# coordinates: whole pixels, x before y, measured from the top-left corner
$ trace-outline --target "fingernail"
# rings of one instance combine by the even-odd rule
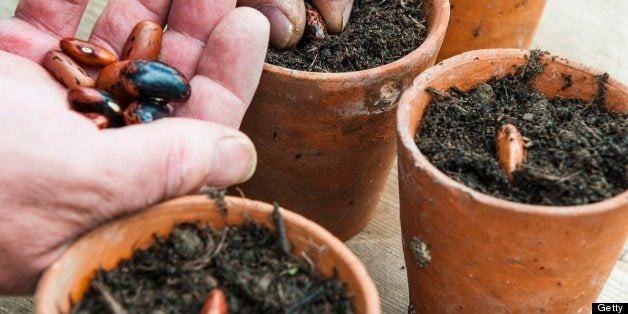
[[[343,12],[342,26],[342,30],[344,30],[344,29],[348,23],[349,20],[352,12],[353,5],[353,1],[350,2],[345,8]]]
[[[273,5],[266,5],[256,8],[268,18],[271,26],[270,31],[270,42],[273,47],[280,49],[285,49],[293,34],[293,30],[294,26],[292,24],[283,12],[277,7]]]
[[[220,140],[216,143],[211,168],[211,185],[220,187],[234,184],[244,182],[251,178],[255,171],[257,160],[257,156],[255,148],[253,144],[248,138],[242,137],[229,137]]]

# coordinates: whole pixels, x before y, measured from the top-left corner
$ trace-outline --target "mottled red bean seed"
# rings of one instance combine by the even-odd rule
[[[158,60],[162,41],[163,29],[161,25],[153,21],[142,21],[136,25],[129,36],[125,45],[122,51],[121,60],[128,60],[143,59],[146,60]]]
[[[115,62],[117,59],[115,55],[106,49],[100,46],[75,38],[66,38],[60,41],[60,46],[61,50],[78,62],[84,65],[96,67],[103,67]]]
[[[105,129],[108,127],[109,123],[109,119],[104,115],[97,113],[89,112],[91,113],[83,113],[81,114],[90,120],[100,129]]]
[[[306,3],[306,22],[304,38],[303,39],[307,41],[319,41],[324,39],[327,35],[327,28],[325,23],[320,13],[310,4]]]
[[[159,61],[133,60],[121,71],[121,80],[124,90],[131,95],[135,97],[147,99],[151,98],[156,99],[161,99],[170,102],[182,102],[188,100],[191,94],[191,88],[186,78],[177,70]]]
[[[121,72],[130,61],[120,61],[111,64],[101,70],[96,83],[96,88],[104,90],[111,94],[118,102],[121,106],[125,107],[126,106],[135,100],[135,98],[131,96],[123,89],[121,79]]]
[[[83,86],[84,87],[95,87],[95,80],[87,74],[84,69],[72,60],[72,58],[60,51],[49,51],[44,58],[43,65],[57,80],[67,87],[70,88]]]
[[[68,91],[68,99],[74,110],[83,113],[98,113],[104,115],[108,120],[110,125],[115,127],[123,125],[122,113],[122,109],[115,101],[111,95],[105,91],[93,88],[80,87],[76,88],[73,88]]]

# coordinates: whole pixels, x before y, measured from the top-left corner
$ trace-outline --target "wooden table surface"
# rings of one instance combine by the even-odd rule
[[[628,21],[628,0],[549,0],[532,47],[539,47],[558,55],[580,61],[595,68],[606,70],[613,76],[624,82],[628,82]],[[397,172],[395,167],[391,172],[389,179],[376,213],[373,219],[366,229],[347,243],[366,266],[377,285],[382,299],[384,313],[406,313],[408,301],[408,291],[401,245],[397,180]],[[628,302],[628,242],[599,298],[598,302]],[[33,300],[28,297],[0,297],[0,313],[20,313],[32,311]],[[92,0],[83,19],[79,37],[86,38],[96,18],[101,11],[106,0]],[[11,16],[19,0],[0,0],[0,19]]]

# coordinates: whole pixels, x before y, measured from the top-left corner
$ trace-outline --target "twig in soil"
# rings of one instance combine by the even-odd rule
[[[313,271],[315,270],[315,266],[313,261],[311,259],[304,250],[303,252],[302,250],[301,255],[308,264],[310,267],[310,271],[314,272]]]
[[[580,124],[583,125],[583,126],[591,135],[597,139],[597,140],[602,141],[602,137],[601,139],[598,134],[585,123],[584,121],[580,120]]]
[[[286,311],[286,313],[291,313],[295,312],[301,308],[302,307],[307,305],[318,298],[318,297],[324,293],[324,289],[323,287],[319,287],[313,292],[299,302],[289,307]]]
[[[245,199],[247,198],[244,192],[240,187],[236,186],[235,187],[236,191],[237,191],[240,196],[240,197]]]
[[[111,292],[106,286],[106,285],[99,281],[93,281],[92,286],[99,292],[100,292],[105,302],[111,311],[115,314],[128,314],[127,310],[117,301]]]
[[[317,60],[318,56],[318,53],[316,53],[311,64],[309,65],[308,70],[309,71],[311,70]]]
[[[454,92],[460,96],[465,96],[465,97],[469,96],[467,92],[465,92],[456,86],[452,86],[450,89]]]
[[[531,180],[537,181],[541,183],[550,184],[559,184],[570,180],[575,177],[579,175],[582,171],[578,170],[563,176],[557,176],[543,173],[539,171],[535,171],[534,169],[528,169],[526,170],[520,170],[521,174]]]
[[[199,271],[208,266],[215,256],[217,256],[223,248],[226,241],[226,237],[229,229],[229,227],[225,227],[222,232],[221,239],[215,250],[212,251],[212,253],[206,253],[202,256],[194,260],[184,263],[181,267],[182,270],[187,271]]]
[[[281,214],[279,205],[275,201],[272,217],[274,221],[276,235],[277,233],[279,247],[282,252],[287,255],[291,255],[292,248],[286,236],[286,232],[285,223]]]
[[[210,257],[210,259],[212,259],[220,253],[223,248],[225,243],[226,243],[226,240],[229,229],[229,227],[225,227],[223,230],[221,237],[221,239],[217,247]]]
[[[426,88],[425,89],[425,90],[439,96],[443,98],[451,98],[451,96],[449,93],[437,90],[437,89],[431,86],[430,86]]]

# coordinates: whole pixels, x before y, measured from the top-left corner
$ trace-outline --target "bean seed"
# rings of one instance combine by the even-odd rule
[[[305,33],[303,39],[306,41],[319,41],[324,39],[327,35],[327,28],[325,23],[320,13],[310,4],[306,3],[306,20]]]
[[[105,91],[93,88],[79,87],[68,90],[68,98],[74,110],[83,113],[96,113],[104,115],[109,121],[109,125],[115,127],[123,125],[120,106],[116,103],[111,95]]]
[[[170,112],[164,103],[154,100],[149,100],[145,101],[138,101],[133,103],[124,111],[123,116],[125,121],[127,125],[149,123],[159,119],[165,118],[169,117]]]
[[[228,311],[227,299],[226,296],[222,290],[218,288],[211,290],[199,313],[200,314],[226,314]]]
[[[163,63],[157,61],[135,60],[129,63],[121,72],[121,80],[124,90],[132,96],[146,99],[151,98],[164,100],[168,102],[181,102],[189,99],[191,92],[190,86],[186,78],[179,72],[175,69]]]
[[[61,50],[78,62],[86,66],[103,67],[115,62],[117,59],[115,55],[106,49],[98,45],[75,38],[66,38],[60,41],[60,46]]]
[[[163,31],[161,25],[153,21],[142,21],[136,25],[129,36],[123,49],[121,59],[124,60],[134,60],[138,59],[153,60],[158,60],[161,47]]]
[[[527,157],[527,152],[525,146],[525,142],[522,135],[514,125],[510,124],[504,124],[497,133],[496,146],[499,167],[504,171],[509,180],[513,180],[513,172],[519,169]]]
[[[104,115],[97,113],[91,112],[87,112],[89,113],[82,113],[82,115],[89,119],[100,129],[105,129],[108,127],[109,123],[109,119]]]
[[[51,50],[46,55],[44,58],[43,65],[56,79],[68,88],[81,87],[95,87],[95,81],[87,74],[84,69],[74,62],[69,56],[62,52]]]
[[[104,90],[109,93],[117,100],[120,105],[124,107],[136,100],[131,96],[123,89],[121,79],[121,72],[125,66],[130,62],[128,61],[120,61],[109,65],[101,70],[98,76],[96,87],[100,89]]]

